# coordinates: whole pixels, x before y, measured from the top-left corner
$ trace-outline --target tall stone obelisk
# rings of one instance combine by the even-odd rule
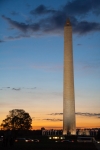
[[[75,112],[75,106],[74,89],[74,80],[73,63],[73,58],[72,41],[72,27],[69,19],[67,19],[67,21],[64,27],[64,72],[63,89],[63,135],[72,134],[70,135],[75,135],[76,133],[76,129]]]

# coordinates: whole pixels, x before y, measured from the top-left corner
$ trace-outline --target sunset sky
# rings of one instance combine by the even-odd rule
[[[76,128],[91,128],[100,127],[100,0],[0,0],[0,125],[2,120],[6,118],[10,110],[15,109],[23,109],[30,114],[33,120],[33,129],[39,129],[44,126],[47,129],[62,129],[63,121],[62,123],[63,115],[63,66],[64,44],[64,26],[67,18],[69,17],[72,25],[73,31],[73,45],[74,67],[75,98],[76,124]]]

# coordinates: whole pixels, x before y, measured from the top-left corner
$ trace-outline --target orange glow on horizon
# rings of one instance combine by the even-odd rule
[[[43,126],[44,128],[49,130],[50,129],[54,129],[58,130],[63,129],[63,121],[54,121],[39,119],[41,120],[36,120],[34,119],[32,123],[32,130],[40,130]],[[100,119],[95,117],[80,116],[76,115],[76,128],[100,128]],[[0,119],[0,124],[2,123],[3,119],[7,118],[4,116],[6,115],[2,115]],[[44,115],[43,119],[45,117]],[[60,119],[62,118],[61,116]]]
[[[84,116],[80,117],[82,116],[77,116],[76,119],[76,128],[100,128],[100,119],[91,117],[86,117]],[[41,129],[43,127],[46,129],[59,129],[57,130],[62,129],[63,129],[63,122],[57,122],[43,121],[34,121],[32,124],[34,130],[39,129]]]

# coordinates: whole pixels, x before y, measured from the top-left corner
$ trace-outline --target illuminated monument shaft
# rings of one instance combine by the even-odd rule
[[[74,89],[74,80],[73,63],[73,59],[72,42],[72,29],[71,25],[70,20],[67,20],[66,24],[64,28],[64,79],[63,83],[64,81],[63,94],[63,135],[69,134],[74,135],[76,134],[76,129],[75,112],[75,106]]]

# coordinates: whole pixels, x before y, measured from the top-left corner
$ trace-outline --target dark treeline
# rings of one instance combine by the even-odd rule
[[[12,130],[13,134],[15,138],[20,137],[32,137],[41,136],[42,135],[42,131],[40,130]],[[5,131],[4,130],[0,130],[0,137],[3,136],[4,136]]]

